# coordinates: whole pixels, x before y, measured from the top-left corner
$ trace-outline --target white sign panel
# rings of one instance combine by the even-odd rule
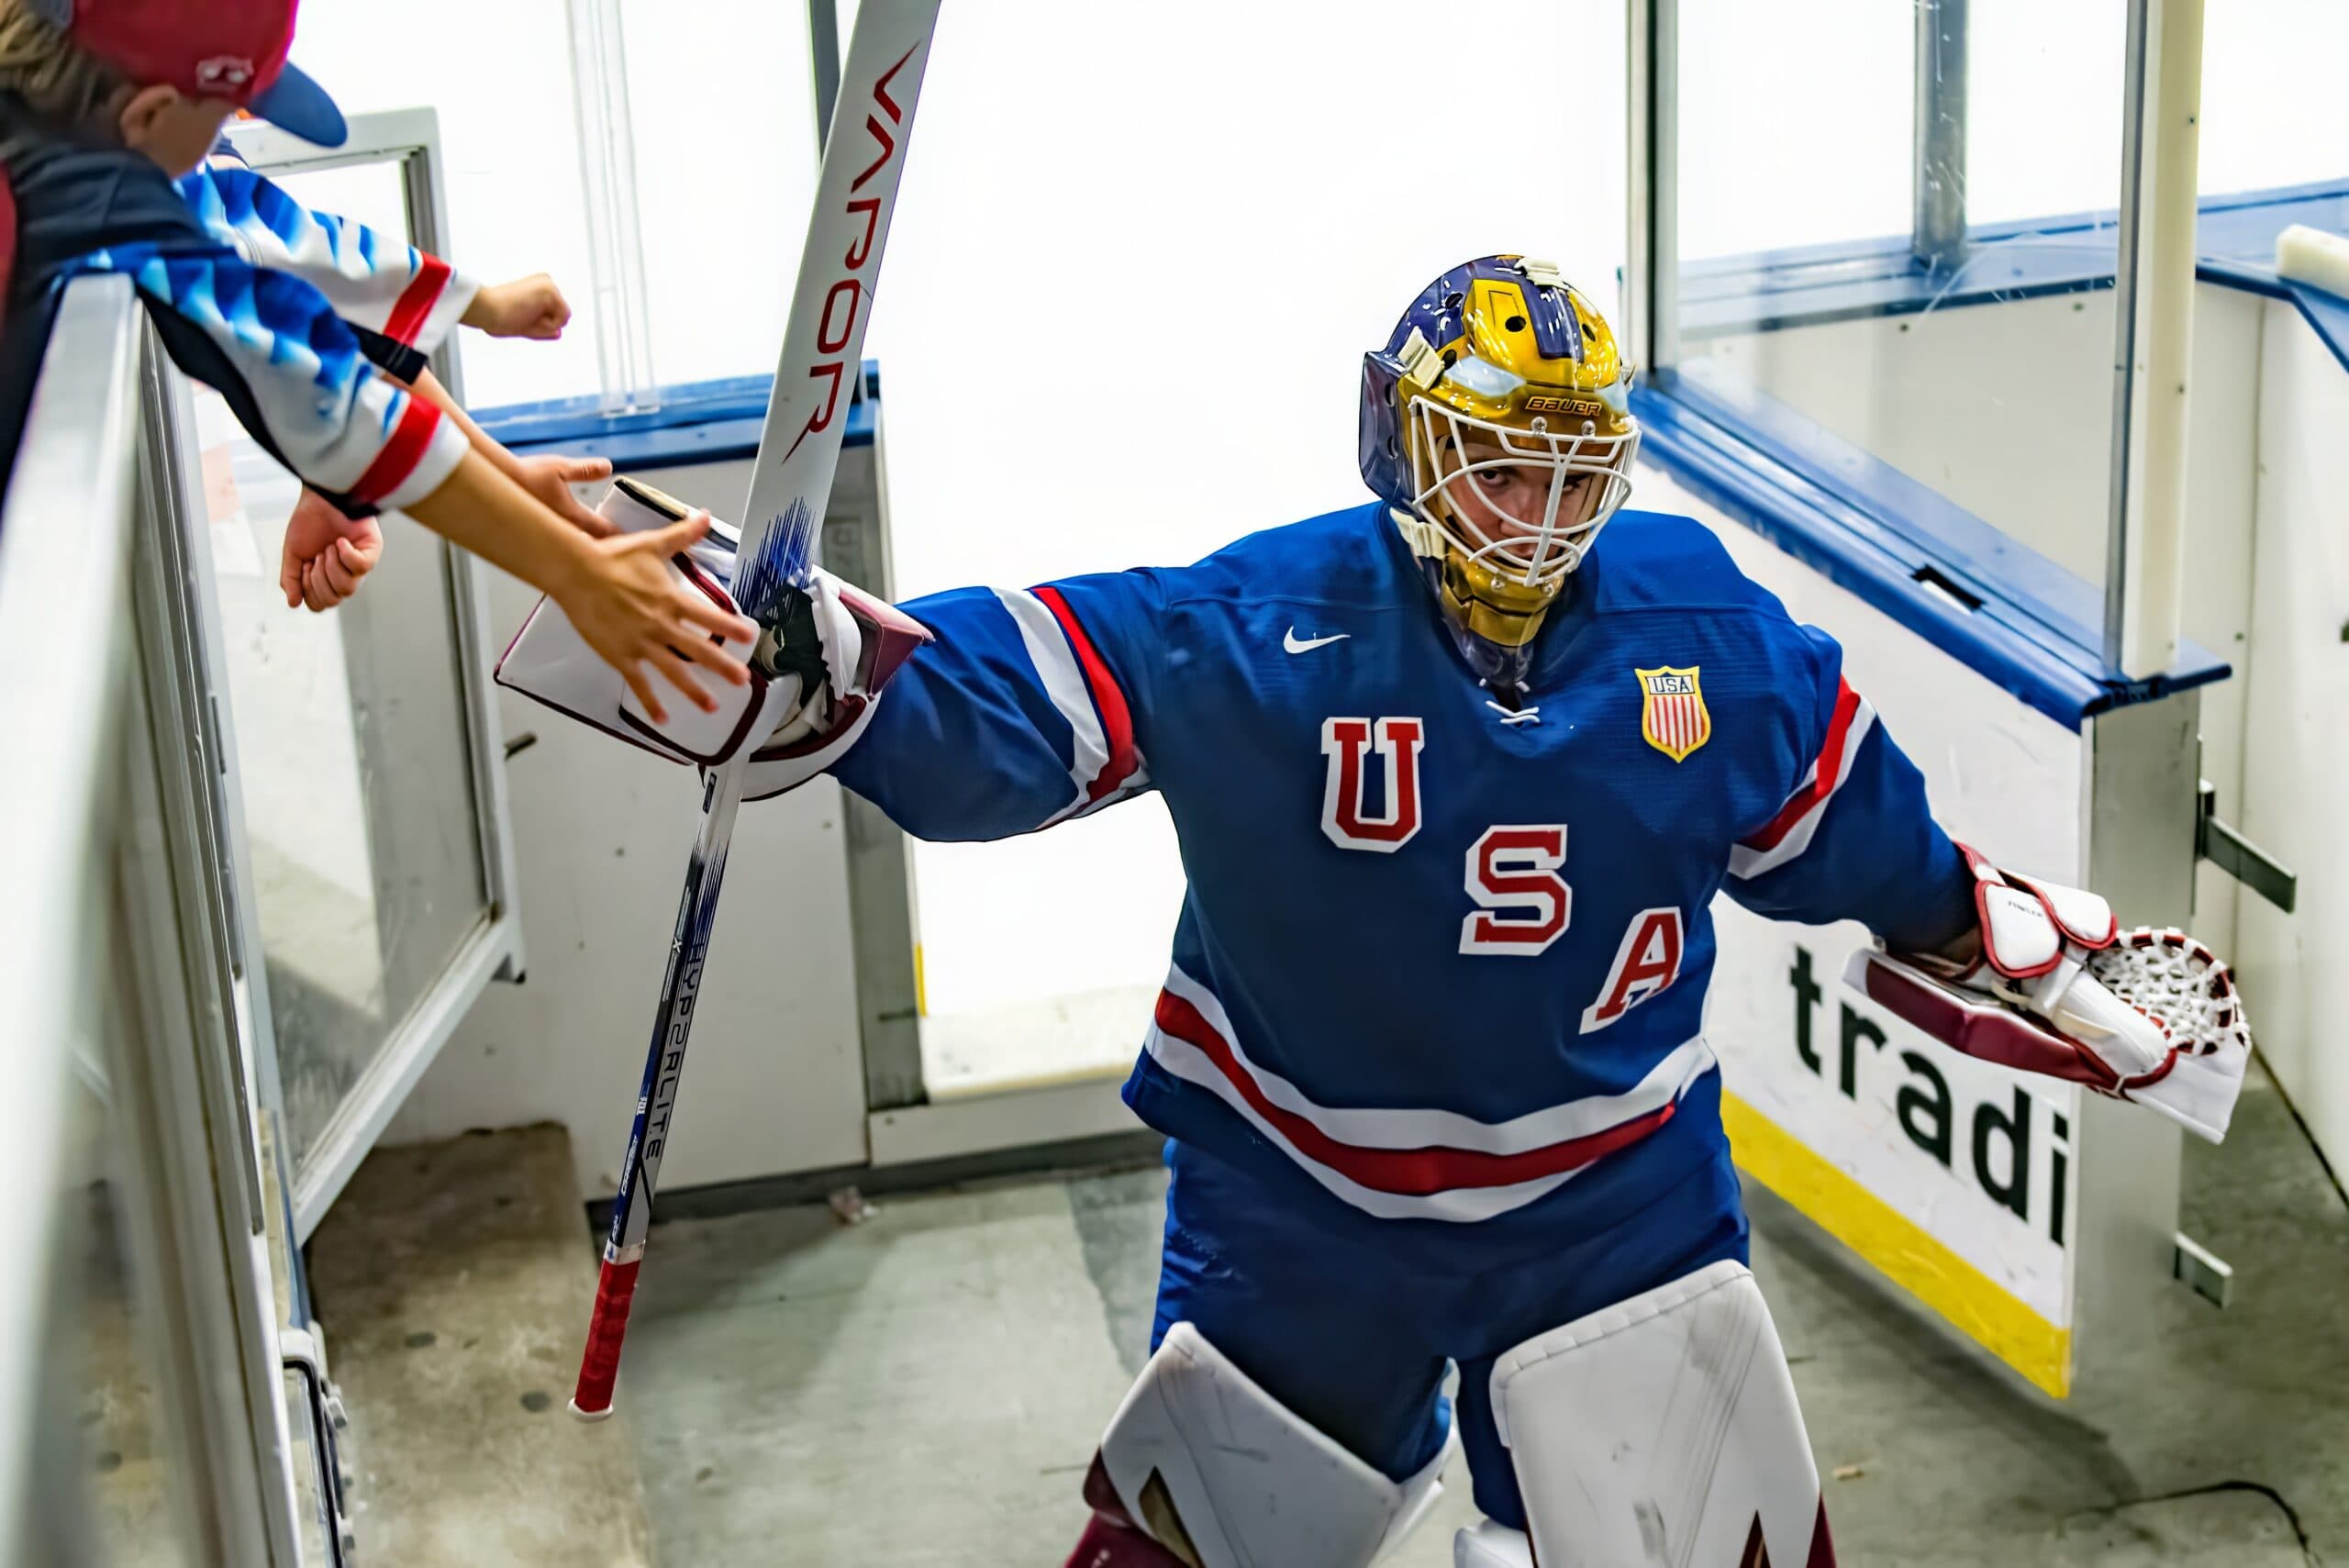
[[[1715,906],[1720,951],[1707,1025],[1731,1098],[1724,1112],[1740,1163],[1912,1293],[2053,1394],[2068,1385],[2073,1100],[2071,1085],[2027,1078],[1946,1050],[1841,985],[1843,961],[1865,937],[1860,927],[1799,928],[1765,921],[1723,900]]]

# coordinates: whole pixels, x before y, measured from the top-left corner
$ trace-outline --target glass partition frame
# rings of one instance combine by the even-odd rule
[[[0,1053],[14,1053],[21,1129],[1,1160],[27,1201],[8,1208],[20,1261],[0,1300],[0,1385],[11,1413],[0,1453],[0,1540],[48,1561],[97,1562],[106,1540],[82,1463],[81,1424],[53,1418],[99,1369],[76,1336],[95,1302],[60,1271],[105,1229],[117,1237],[129,1313],[127,1376],[153,1400],[144,1430],[161,1469],[160,1499],[117,1524],[189,1564],[292,1565],[299,1561],[266,1229],[244,949],[223,870],[229,852],[213,788],[225,754],[187,591],[184,467],[166,417],[185,397],[126,278],[79,279],[61,299],[0,527],[0,700],[14,737],[43,762],[0,776],[12,826],[0,854]],[[75,1078],[107,1124],[95,1173],[61,1136]]]
[[[439,976],[387,1038],[290,1175],[295,1239],[306,1240],[392,1117],[485,985],[495,979],[519,981],[524,961],[504,746],[490,673],[497,651],[489,612],[484,566],[436,539],[455,628],[477,851],[486,896],[480,918]],[[365,165],[391,165],[402,182],[411,242],[436,254],[447,254],[448,234],[436,113],[426,108],[352,117],[348,143],[329,152],[258,121],[238,122],[228,134],[239,155],[257,171],[272,177]],[[431,358],[433,372],[459,402],[463,402],[463,376],[452,344],[444,344]],[[262,1052],[264,1095],[281,1108],[284,1092],[273,1047]],[[239,842],[238,901],[252,906],[252,870]],[[274,1040],[264,1018],[261,1036]]]

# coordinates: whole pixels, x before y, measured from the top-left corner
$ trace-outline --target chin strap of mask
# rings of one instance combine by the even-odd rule
[[[1533,646],[1540,639],[1520,646],[1504,646],[1472,632],[1444,610],[1445,592],[1442,578],[1448,546],[1442,534],[1431,524],[1400,508],[1390,507],[1387,514],[1420,565],[1441,621],[1468,667],[1502,704],[1515,711],[1521,704]]]

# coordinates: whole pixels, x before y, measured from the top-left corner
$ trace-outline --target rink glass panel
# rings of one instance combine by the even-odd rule
[[[2111,504],[2115,228],[2120,195],[2126,6],[2113,0],[2049,9],[2020,0],[1975,0],[1960,8],[1962,66],[1941,72],[1921,64],[1914,8],[1842,0],[1759,9],[1728,0],[1686,0],[1678,7],[1676,340],[1655,345],[1656,361],[1693,400],[1709,400],[1847,473],[1882,468],[1920,484],[2092,588],[2103,581]],[[1947,233],[1932,232],[1934,191],[1948,190]],[[2016,559],[1993,569],[2037,576],[2039,564]],[[2077,584],[2046,588],[2067,609]]]
[[[1844,644],[1849,674],[1924,773],[1944,824],[2046,876],[2107,887],[2139,918],[2183,918],[2184,880],[2129,877],[2105,862],[2132,831],[2112,820],[2104,796],[2124,775],[2094,714],[2111,701],[2141,700],[2095,655],[2114,518],[2115,294],[2130,11],[2115,0],[2044,15],[2012,0],[1891,8],[1832,0],[1761,13],[1720,0],[1637,0],[1632,9],[1631,344],[1649,367],[1650,456],[1696,487],[1648,481],[1644,499],[1713,525],[1747,572]],[[1741,1165],[2032,1384],[2059,1396],[2078,1385],[2075,1344],[2117,1342],[2116,1289],[2147,1299],[2168,1258],[2120,1257],[2117,1240],[2167,1236],[2175,1223],[2176,1133],[2105,1117],[2065,1084],[2028,1083],[1933,1045],[1849,993],[1842,973],[1865,931],[1772,925],[1724,906],[1709,1032],[1723,1059],[1726,1119]],[[2146,834],[2141,859],[2191,867],[2191,848]],[[2190,692],[2154,706],[2191,715]]]
[[[2194,390],[2196,437],[2188,469],[2192,518],[2222,525],[2214,548],[2197,550],[2195,588],[2216,573],[2238,577],[2239,717],[2215,768],[2221,814],[2300,875],[2298,910],[2288,915],[2245,893],[2229,930],[2215,929],[2206,912],[2233,893],[2223,875],[2206,866],[2196,931],[2234,960],[2266,1066],[2336,1171],[2349,1164],[2349,1080],[2335,1044],[2336,976],[2349,962],[2349,836],[2339,804],[2349,749],[2337,716],[2349,710],[2342,609],[2349,601],[2349,552],[2343,551],[2343,495],[2349,492],[2349,304],[2315,295],[2282,298],[2254,286],[2275,259],[2270,223],[2251,222],[2243,194],[2282,189],[2307,195],[2280,217],[2333,234],[2349,233],[2349,117],[2340,112],[2339,63],[2349,52],[2349,9],[2321,0],[2261,0],[2210,10],[2205,42],[2199,245],[2205,261],[2242,272],[2246,287],[2199,289]],[[2208,424],[2232,425],[2233,465],[2205,465]],[[2238,319],[2230,341],[2208,326],[2215,301]],[[2232,371],[2223,394],[2213,396],[2213,371]]]

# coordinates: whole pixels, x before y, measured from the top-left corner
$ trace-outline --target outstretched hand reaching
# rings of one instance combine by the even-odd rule
[[[289,518],[282,551],[280,584],[290,608],[305,605],[315,613],[331,609],[351,597],[381,558],[384,540],[376,518],[351,519],[316,492],[305,487]]]
[[[667,716],[644,669],[647,664],[705,713],[718,706],[692,669],[698,665],[730,684],[744,684],[750,678],[749,667],[713,639],[722,635],[744,641],[756,635],[756,626],[709,599],[672,573],[669,560],[707,534],[710,514],[701,511],[659,529],[609,536],[594,541],[583,571],[551,595],[584,639],[599,656],[618,669],[653,723],[665,722]]]

